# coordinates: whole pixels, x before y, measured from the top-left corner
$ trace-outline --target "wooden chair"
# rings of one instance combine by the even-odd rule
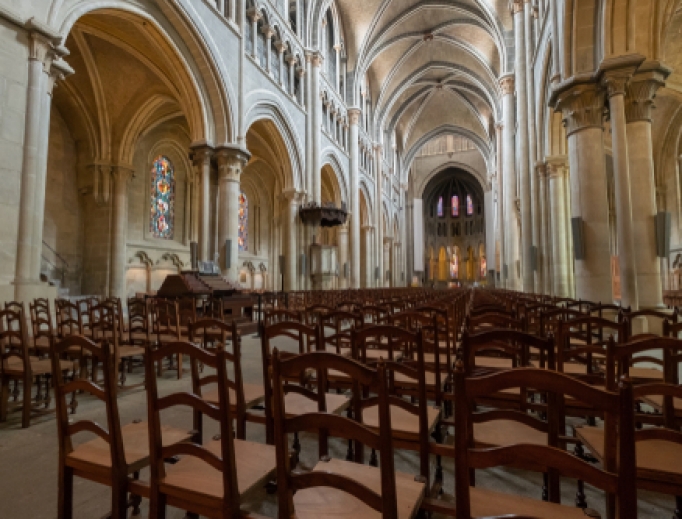
[[[150,321],[149,306],[148,301],[144,298],[128,298],[127,302],[128,314],[127,344],[141,346],[147,349],[151,347],[152,340],[151,338]]]
[[[659,411],[660,414],[640,413],[636,415],[637,424],[652,425],[635,432],[637,470],[637,488],[670,494],[676,497],[676,508],[674,519],[682,518],[682,436],[679,417],[676,413],[674,402],[682,402],[682,389],[677,383],[677,372],[679,363],[682,358],[678,353],[682,348],[682,340],[671,338],[645,337],[619,345],[611,342],[608,349],[606,383],[609,390],[614,391],[622,377],[628,377],[633,365],[639,362],[652,362],[659,359],[654,355],[663,352],[665,380],[658,380],[633,386],[633,397],[637,400],[646,402]],[[605,429],[594,427],[577,427],[574,432],[582,444],[577,454],[582,455],[582,446],[586,447],[600,463],[605,464],[606,449],[613,439]]]
[[[112,519],[123,519],[127,517],[127,509],[132,506],[134,515],[138,515],[140,498],[148,496],[148,487],[138,481],[140,470],[149,464],[149,436],[147,423],[137,421],[121,427],[116,395],[117,388],[115,360],[108,341],[103,341],[101,347],[83,336],[70,336],[55,345],[51,356],[55,378],[55,388],[59,450],[59,493],[58,519],[71,519],[73,515],[73,504],[74,476],[112,487]],[[61,356],[75,349],[88,351],[91,357],[103,359],[103,386],[84,379],[66,381],[60,372]],[[92,420],[70,421],[67,412],[67,394],[84,391],[104,403],[106,415],[106,430]],[[188,439],[189,433],[166,426],[162,431],[164,443],[169,444]],[[74,446],[73,436],[83,432],[94,434],[97,438]]]
[[[304,322],[301,313],[297,311],[282,309],[278,309],[268,310],[265,313],[263,321],[263,326],[269,326],[276,323],[283,322],[293,321],[300,322]]]
[[[261,349],[265,395],[265,408],[266,440],[269,445],[274,443],[274,429],[272,404],[273,388],[270,367],[272,352],[274,348],[273,342],[277,339],[279,350],[285,349],[284,340],[293,341],[288,348],[292,353],[302,354],[314,351],[316,345],[322,345],[319,327],[311,328],[299,322],[285,321],[267,326],[262,326],[261,333]],[[311,412],[310,401],[298,393],[292,391],[286,395],[287,410],[295,415]],[[349,404],[349,399],[343,395],[328,393],[324,393],[326,400],[326,409],[332,413],[339,413],[346,409]],[[297,374],[294,379],[300,387],[304,388],[312,383],[314,373],[305,371]],[[317,384],[327,384],[318,380]]]
[[[152,328],[151,331],[152,339],[158,347],[171,342],[175,342],[181,340],[181,329],[178,302],[156,298],[152,300],[150,307]],[[180,352],[176,360],[178,365],[173,364],[175,358],[171,357],[168,360],[168,367],[164,369],[176,369],[178,381],[182,378],[183,370],[183,360]],[[163,375],[164,368],[163,363],[159,363],[157,367],[159,376]]]
[[[91,307],[90,315],[91,321],[92,340],[100,344],[106,341],[110,343],[119,375],[119,388],[125,390],[143,386],[145,382],[126,386],[128,368],[132,369],[132,365],[135,358],[142,359],[147,352],[147,348],[139,346],[122,344],[120,335],[122,317],[116,302],[110,300]]]
[[[164,344],[146,356],[146,374],[147,378],[151,476],[150,489],[150,517],[157,519],[165,517],[167,506],[174,506],[195,514],[211,518],[238,519],[241,513],[240,509],[243,496],[266,481],[275,471],[275,447],[233,438],[231,408],[226,355],[221,345],[213,354],[188,342],[177,341]],[[193,378],[198,377],[199,364],[215,370],[219,399],[218,405],[208,403],[195,393],[175,392],[161,398],[158,391],[155,364],[162,362],[166,357],[179,355],[189,358]],[[164,445],[161,412],[178,406],[186,406],[218,422],[220,429],[219,438],[202,445],[204,439],[195,434],[192,442],[186,442]],[[164,459],[182,456],[176,464],[166,467]]]
[[[425,484],[419,479],[395,471],[386,376],[383,363],[375,370],[339,356],[324,352],[318,352],[282,359],[279,350],[273,354],[274,419],[276,434],[278,505],[280,517],[294,517],[301,519],[328,517],[344,518],[375,517],[377,512],[385,519],[410,518],[417,513],[425,491]],[[378,396],[374,397],[378,410],[378,430],[372,430],[348,418],[334,415],[325,410],[326,400],[320,397],[309,412],[291,415],[291,409],[287,409],[284,382],[302,371],[313,370],[320,372],[330,369],[345,372],[357,385],[374,388]],[[316,432],[323,438],[329,435],[355,441],[380,452],[380,468],[370,467],[347,461],[329,458],[322,443],[320,462],[308,473],[293,473],[289,458],[288,435],[299,431]]]
[[[48,410],[51,401],[50,392],[53,366],[49,359],[41,359],[30,355],[25,320],[22,314],[12,310],[1,310],[0,315],[0,376],[1,382],[0,405],[0,421],[6,421],[10,411],[17,409],[22,409],[22,428],[29,428],[32,413],[45,414]],[[73,371],[73,362],[66,360],[60,360],[58,372],[66,372]],[[13,381],[14,385],[12,393],[14,403],[10,404],[10,385]],[[32,387],[35,381],[37,388],[36,397],[32,399]]]
[[[606,493],[606,506],[611,518],[634,519],[637,515],[637,499],[634,481],[635,467],[634,426],[632,387],[625,379],[617,392],[596,388],[561,373],[533,368],[521,368],[479,377],[467,377],[462,363],[458,363],[455,373],[456,423],[454,447],[441,447],[442,455],[456,456],[455,473],[455,505],[442,500],[430,499],[423,504],[425,509],[460,519],[495,516],[526,517],[543,517],[555,519],[583,519],[586,512],[571,505],[561,505],[560,480],[562,476],[586,481]],[[549,415],[546,445],[530,444],[523,440],[501,447],[490,448],[476,444],[473,429],[476,419],[474,402],[506,389],[529,385],[548,395],[547,411]],[[561,448],[563,400],[566,394],[574,399],[587,401],[598,408],[606,417],[606,427],[611,438],[618,435],[619,441],[608,444],[604,469],[600,470]],[[533,464],[541,471],[548,474],[548,502],[541,501],[471,486],[472,471],[519,464],[526,466]],[[499,419],[507,419],[509,415],[498,415]]]
[[[442,440],[440,429],[441,410],[439,406],[430,406],[428,399],[427,371],[424,361],[423,329],[412,332],[396,326],[385,325],[363,328],[353,332],[353,345],[358,350],[370,339],[381,342],[405,344],[414,354],[414,360],[407,360],[400,362],[390,360],[380,360],[386,369],[394,447],[418,452],[420,456],[420,473],[430,490],[429,455],[432,451],[430,439],[432,435],[437,442]],[[363,409],[362,422],[370,428],[377,429],[379,421],[378,406],[367,406]],[[439,485],[442,480],[442,469],[438,458],[435,480]],[[370,366],[376,365],[376,361],[369,361]],[[404,399],[405,394],[410,396],[410,401]],[[366,358],[363,363],[368,364]]]
[[[29,308],[31,320],[33,350],[38,357],[48,357],[56,336],[48,299],[39,298],[29,304]]]
[[[263,384],[243,383],[241,363],[241,339],[235,320],[229,324],[217,319],[207,318],[188,325],[189,341],[193,344],[212,352],[219,348],[223,348],[225,359],[233,368],[227,372],[232,374],[232,378],[227,380],[227,386],[230,393],[229,400],[231,407],[230,412],[236,422],[236,438],[245,439],[246,435],[245,428],[248,410],[262,403],[265,397],[265,392]],[[217,374],[212,374],[195,377],[193,372],[192,381],[194,393],[200,396],[207,402],[214,405],[220,405],[220,396],[218,387],[205,392],[204,387],[210,384],[217,384]],[[195,429],[201,432],[203,428],[201,413],[197,411],[195,415]],[[228,336],[232,345],[232,352],[227,351]]]

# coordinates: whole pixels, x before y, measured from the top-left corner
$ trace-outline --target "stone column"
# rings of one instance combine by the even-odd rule
[[[109,291],[111,296],[120,298],[125,304],[126,298],[126,245],[128,221],[128,184],[134,173],[132,167],[120,166],[114,166],[112,170],[113,181],[112,204],[110,282]]]
[[[335,87],[337,93],[340,92],[340,76],[341,72],[340,59],[340,50],[341,48],[339,44],[333,46],[335,53],[335,65],[336,63],[335,72],[335,78],[333,78],[334,83]]]
[[[255,8],[251,8],[247,11],[247,15],[251,21],[252,27],[252,57],[257,60],[258,54],[257,50],[258,30],[258,22],[262,17],[261,13]]]
[[[375,217],[376,225],[375,234],[377,255],[376,262],[383,270],[380,274],[377,287],[382,287],[386,285],[385,270],[386,255],[385,246],[383,219],[383,171],[381,158],[383,150],[382,145],[376,144],[374,149],[376,160],[376,169],[374,170],[375,186]]]
[[[289,93],[295,100],[295,79],[296,69],[295,71],[296,58],[291,54],[289,54],[286,59],[287,64],[289,68],[289,85],[286,85],[289,91]]]
[[[519,157],[518,163],[519,171],[519,195],[521,218],[521,250],[519,256],[521,262],[522,284],[522,291],[529,293],[533,292],[534,284],[532,266],[530,262],[530,254],[533,243],[532,226],[530,177],[529,167],[530,163],[528,133],[528,105],[525,36],[525,18],[522,0],[515,0],[513,4],[515,45],[516,103],[517,103],[516,118],[519,130],[517,133]]]
[[[569,228],[565,216],[566,212],[565,203],[565,178],[567,174],[566,159],[559,157],[554,158],[548,158],[549,196],[549,205],[553,210],[551,225],[551,243],[553,263],[553,282],[552,293],[558,297],[569,297],[569,275],[568,238]]]
[[[210,196],[211,174],[211,160],[213,156],[213,149],[205,144],[200,144],[193,147],[194,162],[197,169],[196,177],[199,194],[198,215],[199,238],[198,247],[200,261],[209,261],[213,258],[209,258],[211,236],[210,229]]]
[[[573,218],[579,218],[582,222],[584,258],[575,261],[575,286],[577,298],[597,302],[612,302],[612,291],[610,262],[606,169],[604,152],[603,131],[604,96],[598,85],[591,83],[573,85],[555,94],[558,102],[558,108],[562,111],[568,139],[571,198],[571,214]]]
[[[346,223],[337,229],[337,242],[339,254],[339,286],[342,290],[348,288],[350,280],[344,275],[345,273],[344,267],[348,260],[348,225]]]
[[[301,195],[294,189],[288,189],[282,193],[284,202],[283,213],[284,234],[283,237],[283,253],[285,257],[284,282],[284,287],[285,291],[290,291],[297,290],[297,235],[296,231],[298,216],[298,208]]]
[[[537,249],[536,268],[534,273],[534,291],[538,293],[542,292],[544,273],[540,259],[541,247],[541,217],[539,207],[539,179],[534,165],[538,159],[537,147],[537,130],[535,101],[535,77],[533,63],[535,44],[533,39],[534,9],[530,0],[524,0],[525,34],[526,86],[528,114],[528,121],[527,128],[528,134],[530,189],[530,206],[532,233],[532,244]]]
[[[502,143],[503,137],[503,124],[496,124],[495,129],[496,129],[497,173],[497,195],[496,234],[499,241],[499,257],[497,260],[496,268],[500,273],[500,278],[495,280],[495,286],[498,288],[504,288],[505,282],[503,271],[503,266],[506,262],[505,251],[504,210],[504,192],[503,185],[505,181],[506,169],[503,174],[503,147]]]
[[[541,232],[540,233],[541,239],[540,254],[543,273],[541,292],[547,295],[553,294],[553,273],[550,267],[553,263],[552,245],[548,238],[554,234],[550,230],[550,224],[548,216],[549,207],[552,207],[549,197],[548,180],[547,176],[548,172],[547,164],[543,162],[536,163],[536,170],[538,178],[539,192],[538,198],[539,202],[538,208],[539,212]]]
[[[52,62],[56,55],[50,38],[37,32],[30,32],[29,37],[29,52],[27,98],[23,154],[23,160],[19,206],[19,221],[17,239],[16,274],[16,298],[23,301],[25,292],[22,285],[39,283],[40,264],[36,270],[34,263],[35,256],[40,257],[42,246],[42,232],[39,247],[34,238],[36,211],[36,194],[41,188],[40,184],[41,178],[43,183],[42,189],[44,193],[44,172],[42,172],[41,149],[44,126],[44,116],[45,100],[49,86],[49,74]],[[49,131],[49,121],[45,130]],[[47,155],[47,148],[43,151]]]
[[[618,255],[620,270],[621,292],[621,305],[637,311],[639,307],[637,288],[635,246],[633,227],[632,198],[631,194],[629,162],[625,112],[625,91],[628,82],[635,69],[635,65],[608,71],[604,73],[603,80],[608,95],[610,112],[615,190],[615,199],[618,242]]]
[[[383,237],[383,248],[382,263],[380,263],[382,266],[382,270],[380,276],[382,283],[380,286],[390,287],[390,277],[387,282],[387,274],[391,268],[391,249],[392,237]]]
[[[311,98],[312,140],[312,174],[311,178],[312,182],[311,190],[312,201],[321,205],[321,142],[322,120],[322,104],[320,90],[320,69],[323,59],[321,54],[317,52],[311,55],[312,74],[311,75],[311,89],[310,94]]]
[[[350,141],[349,145],[350,155],[350,210],[351,214],[350,221],[351,258],[350,262],[351,288],[359,288],[360,282],[360,218],[359,185],[359,125],[360,109],[351,107],[348,111],[350,126]]]
[[[280,86],[284,89],[288,88],[288,85],[285,85],[284,80],[285,82],[284,65],[284,52],[286,49],[286,44],[279,39],[275,44],[278,54],[277,66],[279,67],[279,78]]]
[[[300,99],[298,101],[302,106],[306,106],[306,95],[307,91],[306,84],[306,70],[303,66],[296,67],[296,73],[299,80],[299,95]],[[295,85],[292,90],[292,95],[295,95]],[[310,126],[309,124],[306,124],[306,128]]]
[[[369,225],[366,225],[362,227],[365,249],[365,270],[363,274],[364,283],[363,284],[363,288],[368,288],[372,287],[372,277],[373,265],[372,244],[373,236],[372,238],[373,227]]]
[[[238,282],[240,265],[238,261],[239,251],[238,241],[239,233],[239,212],[240,178],[243,169],[250,157],[249,152],[237,147],[225,146],[216,149],[216,156],[218,163],[218,178],[219,200],[217,229],[218,227],[218,248],[220,256],[220,267],[223,271],[224,276],[231,282]],[[230,268],[225,267],[228,254],[230,259]],[[228,239],[230,243],[228,251]]]
[[[635,247],[637,285],[640,307],[646,309],[663,307],[661,275],[661,263],[656,252],[656,237],[653,223],[657,210],[653,157],[651,110],[656,93],[670,73],[670,70],[657,63],[651,65],[644,63],[630,82],[626,93],[625,108],[632,193],[638,194],[632,200],[632,210]]]
[[[507,275],[504,283],[504,287],[511,290],[520,290],[520,285],[516,265],[518,258],[518,221],[516,209],[517,199],[516,165],[514,133],[515,129],[514,106],[514,75],[508,75],[500,78],[500,83],[502,94],[503,128],[502,133],[502,169],[501,176],[503,180],[504,233],[504,243],[505,257],[503,263],[503,275],[506,265]]]
[[[264,25],[260,31],[266,36],[265,44],[266,48],[266,70],[270,75],[272,72],[272,63],[271,40],[274,34],[274,30],[268,25]]]
[[[34,207],[33,230],[33,254],[31,264],[31,273],[39,279],[41,270],[45,205],[45,197],[46,191],[50,125],[52,98],[52,94],[57,82],[74,73],[73,69],[62,60],[52,61],[47,74],[45,92],[42,98],[42,105],[40,109],[40,134]]]

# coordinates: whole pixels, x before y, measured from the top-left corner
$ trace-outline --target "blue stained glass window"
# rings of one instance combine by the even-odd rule
[[[239,224],[238,243],[240,252],[248,251],[248,200],[246,196],[243,192],[240,192],[239,201]]]
[[[453,195],[455,196],[452,196],[452,217],[458,217],[459,215],[459,198],[457,195]]]
[[[437,215],[438,217],[442,217],[444,216],[443,203],[443,196],[439,197],[437,205]]]
[[[154,160],[151,173],[150,220],[150,232],[155,238],[166,239],[173,239],[174,235],[174,216],[175,186],[174,169],[170,160],[164,156],[159,156]]]
[[[467,216],[471,216],[474,214],[474,210],[473,203],[472,199],[470,195],[467,195]]]

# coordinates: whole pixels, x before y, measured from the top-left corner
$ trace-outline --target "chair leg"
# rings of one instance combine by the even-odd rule
[[[137,516],[141,514],[140,505],[143,497],[131,493],[130,498],[131,505],[133,509],[132,512],[132,516]],[[132,475],[135,480],[139,480],[139,470]]]
[[[9,379],[5,377],[2,377],[2,386],[0,392],[0,422],[6,421],[7,417],[9,403],[10,391],[9,387],[10,385]]]
[[[30,382],[24,382],[23,386],[24,386],[23,404],[22,413],[22,428],[28,428],[30,425],[31,413],[32,409],[31,388]]]
[[[58,519],[73,519],[73,468],[61,466],[59,472],[58,515]]]
[[[183,358],[182,353],[178,353],[177,358],[177,364],[178,362],[177,370],[177,378],[178,380],[182,379],[183,363]]]
[[[112,508],[111,515],[112,519],[127,519],[128,498],[127,493],[127,486],[125,481],[116,481],[116,478],[112,482]]]
[[[676,496],[675,498],[676,506],[676,510],[675,508],[673,519],[682,519],[682,496]]]

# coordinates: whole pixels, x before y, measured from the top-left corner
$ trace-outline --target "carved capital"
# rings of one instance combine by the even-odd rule
[[[536,175],[537,173],[538,178],[542,178],[541,179],[546,177],[548,173],[548,164],[544,162],[537,162],[535,165]]]
[[[547,157],[546,170],[546,174],[548,178],[561,178],[565,176],[568,171],[568,162],[567,157],[563,156],[555,156],[553,157]]]
[[[47,73],[49,73],[52,62],[56,57],[55,49],[50,39],[41,33],[35,32],[31,32],[29,35],[29,60],[34,61],[40,61],[43,65],[43,70]]]
[[[513,15],[515,15],[521,12],[523,12],[524,6],[524,1],[522,0],[513,0],[511,7],[511,12],[512,10]]]
[[[226,180],[232,182],[239,182],[241,174],[250,157],[249,151],[236,147],[222,147],[216,150],[216,155],[218,163],[218,173],[220,181]]]
[[[265,35],[266,39],[270,40],[275,33],[271,26],[267,25],[263,25],[261,29],[261,33]]]
[[[625,103],[626,119],[628,123],[640,121],[652,122],[652,109],[655,107],[654,102],[658,89],[665,85],[665,81],[672,70],[660,64],[650,68],[645,64],[636,75],[633,76],[626,93]]]
[[[349,108],[348,111],[349,121],[351,126],[354,125],[358,125],[360,119],[361,111],[359,108]]]
[[[201,168],[205,166],[210,166],[214,154],[214,150],[210,146],[204,145],[199,145],[192,148],[191,157],[196,168]]]
[[[589,128],[603,128],[604,106],[604,99],[603,92],[596,83],[589,83],[575,86],[560,94],[557,103],[557,108],[562,111],[563,119],[567,132],[567,137],[576,132]]]
[[[323,57],[321,53],[317,52],[311,54],[310,59],[311,62],[313,67],[321,67],[323,61]]]
[[[126,186],[134,176],[134,167],[127,165],[116,165],[111,168],[111,175],[114,182],[114,187],[122,185]]]
[[[499,82],[502,93],[502,95],[513,95],[515,87],[515,79],[513,74],[509,74],[499,78]]]
[[[262,20],[262,16],[261,12],[254,7],[250,7],[246,12],[246,13],[249,18],[253,23],[257,23],[261,18]]]
[[[275,46],[279,54],[282,54],[286,49],[286,45],[282,40],[278,40],[275,42]]]

